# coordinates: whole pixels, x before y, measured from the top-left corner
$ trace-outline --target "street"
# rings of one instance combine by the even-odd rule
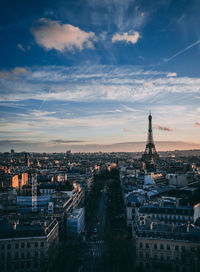
[[[92,228],[93,228],[93,232],[89,239],[86,242],[84,247],[82,251],[83,267],[82,265],[81,271],[86,272],[98,271],[102,271],[102,260],[106,252],[107,248],[107,246],[105,242],[105,233],[106,215],[106,211],[107,195],[106,186],[104,186],[104,187],[100,192],[100,197],[98,203],[97,214],[97,218],[95,218]],[[107,182],[103,183],[107,185]]]

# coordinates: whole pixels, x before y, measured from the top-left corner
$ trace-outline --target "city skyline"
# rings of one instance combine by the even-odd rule
[[[200,31],[198,26],[200,22],[198,1],[179,1],[169,0],[149,2],[145,1],[121,1],[117,0],[109,1],[90,0],[80,1],[60,1],[37,2],[31,1],[13,1],[11,10],[9,1],[0,4],[2,13],[0,21],[1,40],[0,87],[0,108],[1,114],[0,151],[9,151],[12,147],[17,151],[64,151],[68,149],[91,151],[94,146],[103,150],[109,146],[109,151],[122,151],[123,147],[119,145],[117,150],[116,143],[146,142],[147,137],[148,111],[152,111],[154,137],[155,143],[163,141],[168,151],[166,142],[176,143],[180,149],[184,149],[184,142],[188,143],[195,148],[200,146],[200,121],[199,117],[200,109],[199,105],[200,95],[199,87],[200,79],[199,75]]]

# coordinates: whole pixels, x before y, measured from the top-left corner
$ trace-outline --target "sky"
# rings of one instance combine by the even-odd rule
[[[144,0],[39,0],[1,0],[0,5],[0,142],[0,152],[9,151],[12,147],[17,151],[65,151],[73,148],[91,151],[89,147],[97,145],[109,145],[112,152],[112,144],[132,142],[145,142],[147,138],[148,115],[151,110],[153,121],[154,141],[179,141],[200,144],[200,5],[198,0],[156,0],[152,1]]]

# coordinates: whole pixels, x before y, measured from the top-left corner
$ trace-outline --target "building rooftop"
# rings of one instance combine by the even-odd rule
[[[47,236],[48,234],[58,222],[55,219],[51,220],[34,220],[25,218],[27,219],[25,220],[12,222],[2,218],[0,218],[0,239],[17,238],[33,237],[42,236]]]
[[[69,214],[68,219],[75,219],[79,217],[80,217],[84,210],[84,208],[76,208],[78,209],[74,209],[72,212],[71,214],[70,212],[70,216]]]
[[[185,225],[187,224],[175,226],[173,225],[169,225],[157,223],[149,223],[142,225],[136,224],[134,225],[134,229],[136,236],[137,237],[141,237],[153,239],[170,240],[187,241],[200,243],[200,227],[197,227],[193,225]]]
[[[183,215],[193,215],[194,212],[193,207],[189,206],[181,206],[177,207],[173,205],[174,206],[165,205],[167,206],[161,206],[158,204],[148,204],[150,205],[146,205],[139,208],[139,212],[142,213],[147,213],[162,214],[166,214]]]

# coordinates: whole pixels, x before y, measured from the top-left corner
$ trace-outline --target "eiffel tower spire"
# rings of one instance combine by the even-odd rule
[[[151,112],[149,112],[148,121],[149,119],[148,126],[148,135],[147,142],[146,146],[145,151],[142,157],[142,160],[147,161],[154,161],[158,159],[159,157],[159,156],[156,151],[155,145],[153,139],[152,122],[152,117]]]

